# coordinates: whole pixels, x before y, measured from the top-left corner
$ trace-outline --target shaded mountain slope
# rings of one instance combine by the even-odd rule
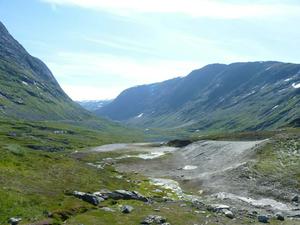
[[[22,119],[39,120],[79,120],[90,117],[90,114],[73,101],[66,95],[57,82],[51,72],[42,61],[30,55],[9,33],[3,24],[0,21],[0,116],[5,117],[13,117]]]
[[[221,64],[212,64],[191,72],[188,76],[165,81],[165,82],[139,86],[128,89],[124,91],[111,103],[103,107],[96,111],[98,115],[106,116],[111,119],[125,122],[130,124],[142,126],[149,128],[183,128],[190,131],[213,130],[256,130],[274,128],[291,123],[299,118],[300,112],[300,65],[296,64],[268,61],[266,62],[257,62],[235,63],[229,65]]]

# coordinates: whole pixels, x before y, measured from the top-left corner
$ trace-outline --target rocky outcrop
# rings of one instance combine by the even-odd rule
[[[145,202],[149,202],[149,199],[142,195],[138,192],[137,191],[119,190],[113,191],[103,190],[101,191],[92,193],[88,193],[77,191],[73,191],[72,195],[80,199],[96,206],[100,204],[100,202],[104,201],[108,199],[119,200],[135,200]]]
[[[99,203],[105,200],[105,199],[101,197],[94,194],[87,193],[83,192],[75,191],[74,190],[73,195],[76,197],[80,199],[96,206],[100,204]]]
[[[141,224],[147,225],[156,224],[166,225],[170,225],[171,224],[167,223],[167,219],[161,216],[155,215],[151,215],[147,216],[142,222],[141,220]]]
[[[106,193],[103,195],[108,197],[106,198],[110,198],[116,200],[121,200],[119,199],[126,200],[136,200],[146,202],[150,201],[149,200],[149,199],[145,197],[136,191],[118,190],[112,192]]]

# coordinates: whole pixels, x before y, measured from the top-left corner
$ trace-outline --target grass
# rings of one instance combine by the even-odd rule
[[[31,122],[4,120],[2,118],[0,125],[0,184],[0,224],[5,224],[9,217],[20,216],[26,221],[37,220],[44,217],[46,212],[51,211],[71,211],[75,209],[89,208],[90,206],[78,200],[65,195],[66,191],[78,190],[85,191],[94,191],[104,188],[118,189],[123,188],[131,188],[131,185],[126,182],[120,182],[120,179],[115,178],[115,172],[113,168],[107,168],[101,172],[70,156],[70,153],[76,150],[81,151],[90,146],[95,146],[109,143],[122,142],[130,142],[143,139],[133,131],[132,135],[119,135],[117,131],[113,135],[113,132],[103,132],[64,123],[52,122]]]
[[[223,216],[208,212],[197,213],[195,207],[181,207],[182,202],[164,202],[161,197],[170,196],[170,191],[164,190],[160,193],[154,192],[158,187],[151,185],[146,177],[136,174],[116,172],[112,166],[107,166],[103,169],[98,169],[87,165],[87,162],[96,162],[111,157],[118,157],[120,153],[85,154],[86,148],[108,143],[141,141],[142,137],[133,131],[130,135],[121,136],[122,132],[113,134],[95,130],[87,126],[83,127],[76,124],[52,122],[30,122],[1,120],[0,131],[0,203],[0,224],[6,224],[8,218],[19,216],[23,219],[21,224],[34,224],[39,221],[47,221],[53,224],[61,224],[65,221],[71,225],[82,223],[86,225],[100,224],[119,224],[126,225],[137,224],[149,214],[163,215],[172,225],[192,224],[208,222],[208,224],[250,224],[250,218],[231,220]],[[300,172],[298,166],[299,158],[292,154],[283,154],[283,152],[292,153],[299,148],[299,130],[293,129],[286,134],[280,133],[275,133],[275,141],[268,145],[258,153],[258,163],[254,169],[262,174],[269,175],[279,172],[283,184],[296,176],[299,185]],[[109,200],[102,203],[98,208],[67,194],[75,190],[87,192],[92,192],[107,189],[113,190],[120,189],[136,190],[146,196],[155,197],[158,201],[150,205],[137,201],[113,201]],[[120,212],[119,207],[125,204],[134,206],[134,212],[125,215]],[[105,206],[113,208],[115,213],[107,212],[100,209]],[[227,138],[239,138],[238,134],[229,134]],[[215,139],[227,139],[225,135],[220,135]],[[285,167],[278,166],[281,161]],[[271,224],[277,224],[276,220]],[[75,149],[79,152],[74,154]],[[266,134],[261,134],[264,138]],[[246,135],[241,135],[244,139]]]
[[[275,181],[280,183],[283,187],[300,188],[300,129],[292,129],[287,132],[278,134],[273,137],[271,142],[266,145],[258,152],[257,157],[257,162],[254,167],[255,171],[264,176],[267,176]]]

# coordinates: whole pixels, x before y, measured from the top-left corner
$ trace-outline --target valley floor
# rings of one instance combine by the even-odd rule
[[[271,224],[300,224],[299,201],[295,197],[300,195],[300,153],[299,130],[293,129],[280,132],[267,140],[259,141],[212,141],[200,140],[181,148],[170,147],[159,143],[123,144],[115,144],[86,149],[75,147],[85,143],[71,141],[69,136],[73,127],[68,127],[69,134],[58,134],[56,125],[51,125],[50,134],[57,133],[49,140],[44,142],[44,146],[70,141],[71,148],[60,151],[48,151],[30,148],[32,142],[43,143],[44,135],[49,137],[48,131],[27,125],[14,126],[7,124],[1,133],[0,180],[0,224],[7,224],[9,218],[16,217],[22,218],[21,224],[45,225],[47,224],[122,225],[140,224],[148,215],[165,216],[167,223],[174,225],[215,224],[259,224],[258,216],[267,216]],[[74,191],[79,191],[87,196],[102,195],[108,191],[124,190],[136,191],[149,200],[145,202],[134,199],[123,198],[102,200],[97,204],[90,204],[86,198],[76,196]],[[90,132],[88,136],[94,141],[91,145],[98,143],[93,137],[97,137],[100,145],[101,139],[99,135],[92,136]],[[124,206],[129,206],[134,209],[128,213],[122,212]],[[277,220],[279,214],[284,217],[285,221]],[[75,135],[86,134],[78,129]],[[29,136],[33,141],[26,142]],[[61,126],[59,130],[68,130]]]

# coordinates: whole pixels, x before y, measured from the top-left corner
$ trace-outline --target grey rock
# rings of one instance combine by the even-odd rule
[[[105,200],[104,198],[97,196],[94,194],[87,193],[83,192],[75,191],[74,190],[73,195],[76,197],[80,199],[96,206],[100,204],[99,203]]]
[[[128,205],[124,205],[121,209],[121,212],[127,214],[132,212],[134,208],[132,206]]]
[[[230,208],[230,207],[226,205],[216,204],[211,204],[213,205],[208,205],[207,208],[207,210],[215,212],[222,212],[224,210],[229,210]]]
[[[282,213],[278,212],[279,213],[275,213],[277,214],[275,215],[277,220],[284,221],[285,219]]]
[[[227,209],[222,209],[222,211],[226,217],[230,218],[231,219],[235,218],[234,217],[234,216],[233,212]]]
[[[145,202],[147,202],[150,200],[139,193],[135,191],[117,190],[107,194],[109,199],[110,198],[116,200],[121,200],[119,199],[128,200],[137,200]]]
[[[166,218],[162,217],[163,216],[154,215],[150,215],[148,216],[140,223],[143,224],[147,225],[152,224],[164,224],[164,225],[168,224]]]
[[[292,198],[292,202],[299,202],[299,196],[297,195]]]
[[[9,219],[8,222],[12,225],[18,225],[19,223],[22,219],[17,217],[13,217]]]
[[[111,208],[107,207],[100,208],[104,211],[109,212],[115,212],[115,210]]]
[[[257,218],[259,222],[264,223],[269,223],[269,217],[264,215],[259,215]]]

